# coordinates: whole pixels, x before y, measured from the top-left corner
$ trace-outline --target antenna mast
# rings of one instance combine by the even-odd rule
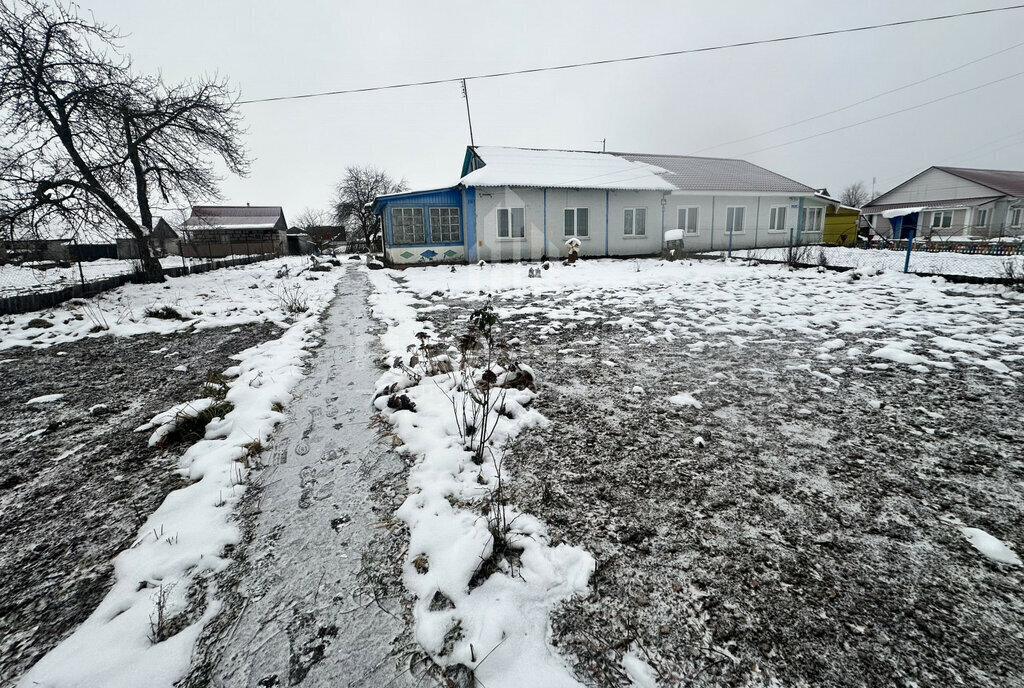
[[[465,79],[461,79],[462,94],[466,101],[467,118],[468,120],[471,145],[475,147],[475,143],[473,133],[471,115],[470,107],[467,84]]]

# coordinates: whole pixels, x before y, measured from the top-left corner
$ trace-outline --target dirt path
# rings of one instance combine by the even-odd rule
[[[374,383],[379,373],[373,366],[377,344],[366,305],[367,279],[353,270],[343,282],[326,318],[324,339],[288,411],[292,418],[263,452],[264,469],[254,475],[254,485],[242,510],[246,540],[219,586],[227,606],[204,638],[187,685],[228,687],[408,685],[393,659],[406,642],[399,576],[401,538],[386,528],[404,480],[405,463],[383,444],[369,424]]]

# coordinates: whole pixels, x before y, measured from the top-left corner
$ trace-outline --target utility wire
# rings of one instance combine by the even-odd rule
[[[857,106],[897,92],[938,78],[1020,47],[1024,45],[1024,41],[1014,45],[965,63],[948,70],[934,74],[925,78],[879,93],[855,102],[823,113],[752,135],[710,146],[694,151],[689,154],[694,155],[707,151],[765,136],[779,131],[822,118]]]
[[[455,77],[361,88],[243,100],[236,101],[238,105],[305,99],[337,95],[342,95],[459,82],[466,80],[490,79],[510,76],[572,69],[584,67],[628,62],[731,49],[758,45],[788,42],[812,38],[867,31],[893,27],[1022,9],[1024,4],[1014,5],[906,20],[787,36],[664,52],[559,65]]]
[[[974,91],[1024,75],[1023,71],[970,88],[953,93],[909,107],[901,109],[832,129],[789,141],[743,153],[738,157],[744,157],[809,140],[886,118],[923,107]]]

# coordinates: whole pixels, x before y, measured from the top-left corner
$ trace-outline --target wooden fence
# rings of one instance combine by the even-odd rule
[[[0,298],[0,315],[12,315],[50,308],[75,298],[87,298],[137,280],[137,273],[125,273],[104,278],[91,280],[84,283],[78,283],[52,291],[26,294]],[[198,274],[221,268],[247,264],[275,258],[274,254],[263,254],[213,261],[187,266],[164,267],[164,275],[172,277],[178,277],[190,274]]]

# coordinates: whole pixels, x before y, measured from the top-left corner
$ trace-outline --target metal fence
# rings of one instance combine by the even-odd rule
[[[704,254],[788,264],[799,267],[812,267],[890,271],[939,276],[960,280],[1018,284],[1024,277],[1024,241],[1017,238],[1007,238],[984,241],[948,238],[944,240],[907,238],[898,240],[876,239],[870,242],[863,241],[855,246],[832,246],[810,242],[805,234],[802,241],[795,235],[784,246],[735,249]]]

